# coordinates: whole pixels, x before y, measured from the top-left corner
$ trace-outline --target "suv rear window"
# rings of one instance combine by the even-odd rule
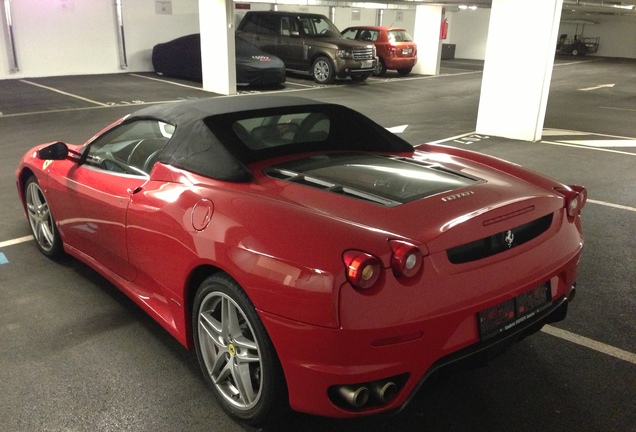
[[[243,31],[248,32],[266,34],[278,34],[280,27],[280,16],[264,14],[246,14],[243,26]]]

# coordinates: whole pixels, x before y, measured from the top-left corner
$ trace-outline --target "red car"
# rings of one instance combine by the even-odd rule
[[[405,29],[399,28],[376,26],[359,26],[345,29],[342,34],[345,38],[366,41],[370,41],[374,43],[379,61],[374,73],[377,76],[384,76],[387,70],[396,70],[401,75],[405,76],[409,74],[417,62],[417,46]]]
[[[586,199],[586,188],[563,184],[505,161],[466,150],[435,145],[413,146],[357,112],[343,106],[290,97],[257,95],[232,98],[213,98],[146,107],[115,122],[81,146],[57,142],[36,146],[24,156],[17,171],[17,188],[39,249],[50,258],[66,252],[97,270],[129,296],[187,348],[195,348],[206,380],[226,412],[253,425],[265,422],[289,409],[326,416],[351,417],[401,409],[432,372],[461,359],[490,354],[541,328],[543,324],[564,319],[574,291],[583,241],[580,213]]]

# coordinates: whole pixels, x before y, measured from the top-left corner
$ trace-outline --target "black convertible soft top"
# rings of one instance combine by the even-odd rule
[[[253,175],[247,166],[251,163],[273,157],[291,154],[328,151],[351,151],[393,153],[412,152],[414,148],[410,144],[358,112],[340,105],[320,102],[305,98],[275,95],[247,95],[236,97],[216,97],[157,105],[144,108],[130,115],[124,122],[133,121],[142,118],[151,118],[175,125],[175,131],[158,160],[165,163],[215,179],[236,182],[250,181]],[[326,115],[332,124],[329,137],[319,142],[306,142],[263,149],[251,149],[233,132],[232,125],[238,120],[282,114],[314,112]]]

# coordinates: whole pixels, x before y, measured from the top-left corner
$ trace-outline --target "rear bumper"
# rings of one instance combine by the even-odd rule
[[[328,417],[354,417],[401,410],[410,400],[425,381],[436,371],[449,365],[458,365],[493,357],[506,347],[541,328],[544,324],[562,320],[567,312],[567,302],[572,292],[572,277],[578,264],[578,255],[549,278],[553,297],[550,306],[499,335],[482,342],[479,335],[475,308],[466,308],[433,316],[420,320],[386,328],[352,330],[324,328],[295,322],[260,312],[261,317],[276,348],[284,370],[289,392],[291,406],[294,410]],[[376,402],[357,408],[337,400],[337,389],[343,386],[355,389],[364,386],[371,388],[390,381],[398,382],[396,394],[387,401]],[[521,288],[522,293],[533,286]]]
[[[390,57],[384,57],[383,60],[387,68],[391,70],[404,69],[411,69],[416,65],[417,61],[417,57],[406,58]]]

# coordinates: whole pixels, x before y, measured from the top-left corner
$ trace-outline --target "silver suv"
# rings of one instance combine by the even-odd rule
[[[303,13],[262,11],[250,11],[242,18],[237,31],[237,35],[263,50],[282,59],[287,70],[311,74],[317,83],[325,84],[333,82],[336,77],[343,78],[349,76],[355,81],[363,81],[369,77],[377,65],[375,46],[369,43],[345,39],[331,21],[323,15]]]

